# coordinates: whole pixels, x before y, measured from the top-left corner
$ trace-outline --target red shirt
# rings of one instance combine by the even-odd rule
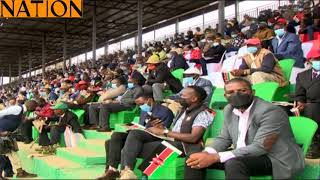
[[[51,110],[51,106],[48,102],[44,107],[41,108],[36,110],[36,114],[41,117],[48,117],[48,118],[53,116],[54,113],[52,109]]]

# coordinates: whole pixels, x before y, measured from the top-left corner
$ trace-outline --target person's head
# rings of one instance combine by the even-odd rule
[[[47,95],[51,93],[51,89],[49,88],[45,88],[44,91]]]
[[[268,26],[269,25],[265,22],[260,22],[259,25],[258,25],[260,30],[266,29]]]
[[[319,73],[320,69],[320,49],[316,49],[318,50],[314,52],[313,51],[310,57],[311,58],[311,62],[313,70],[318,71]]]
[[[43,107],[46,105],[46,102],[44,98],[38,98],[37,100],[38,106],[42,108]]]
[[[232,107],[240,110],[243,111],[245,110],[252,104],[255,93],[255,92],[252,88],[252,86],[250,82],[245,79],[241,78],[235,78],[231,80],[230,80],[225,84],[224,88],[225,92],[224,95],[228,102]]]
[[[286,28],[285,24],[281,23],[278,23],[274,25],[274,31],[276,35],[277,36],[281,38],[285,34],[286,30]]]
[[[52,108],[51,106],[51,109],[54,110],[54,114],[58,116],[62,116],[68,109],[68,105],[64,103],[59,103],[55,104]]]
[[[32,112],[35,111],[35,110],[38,105],[36,101],[34,100],[27,100],[24,105],[25,105],[26,108],[28,112]]]
[[[8,101],[9,106],[17,105],[16,104],[16,98],[15,97],[11,97]]]
[[[206,35],[205,40],[206,38],[206,41],[210,43],[211,41],[212,43],[215,38],[214,34],[210,32],[209,31]]]
[[[188,86],[182,90],[182,92],[180,96],[179,103],[185,108],[193,107],[198,105],[202,103],[206,99],[207,95],[205,90],[202,88],[198,86]]]
[[[152,107],[154,103],[155,102],[152,94],[145,94],[147,93],[143,94],[139,96],[135,99],[135,103],[140,107],[141,111],[148,112],[150,112]]]
[[[167,56],[169,59],[173,59],[174,57],[178,56],[178,55],[177,51],[172,50],[172,52],[171,50]]]
[[[201,73],[201,72],[198,68],[194,67],[192,67],[188,68],[188,69],[184,71],[184,76],[185,78],[190,77],[192,77],[194,79],[198,79],[200,77]]]
[[[160,58],[159,56],[155,54],[155,55],[150,56],[147,62],[147,63],[148,70],[152,70],[151,71],[156,69],[156,68],[160,63]]]
[[[261,48],[261,41],[257,38],[250,38],[252,39],[248,39],[246,42],[247,47],[247,51],[252,54],[256,54]]]
[[[112,88],[116,88],[122,85],[125,85],[126,84],[126,80],[123,76],[119,76],[121,77],[118,77],[114,79],[111,81],[112,85]]]
[[[196,31],[199,32],[201,31],[200,27],[196,27]]]
[[[213,43],[213,46],[216,47],[220,45],[221,43],[221,39],[217,38],[216,38]]]

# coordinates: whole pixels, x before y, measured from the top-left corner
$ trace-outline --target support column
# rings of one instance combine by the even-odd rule
[[[96,1],[94,1],[93,12],[93,18],[92,22],[93,26],[92,37],[92,61],[95,62],[96,60]]]
[[[69,57],[68,62],[68,66],[70,69],[71,65],[71,57]]]
[[[4,69],[2,69],[1,80],[1,85],[3,89],[4,79]]]
[[[21,49],[17,50],[20,51],[18,53],[19,57],[18,64],[18,83],[19,81],[19,84],[22,79],[22,50]]]
[[[156,38],[156,28],[155,26],[153,32],[154,30],[154,39],[153,39],[155,42]]]
[[[85,54],[85,61],[89,60],[87,58],[87,51]]]
[[[238,22],[239,20],[239,0],[235,0],[235,17],[237,20]]]
[[[109,43],[108,41],[107,41],[104,48],[105,50],[105,55],[108,55]]]
[[[140,58],[142,54],[142,34],[143,18],[143,5],[142,0],[138,0],[138,45],[137,43],[138,47],[138,54]]]
[[[175,33],[178,34],[179,32],[179,18],[176,19],[175,28]]]
[[[29,49],[28,57],[29,69],[29,79],[32,75],[31,76],[32,69],[32,58],[31,60],[32,53],[32,49]]]
[[[66,68],[67,52],[67,25],[65,20],[65,23],[63,37],[63,71],[65,74],[67,69]]]
[[[202,14],[202,29],[204,33],[205,25],[205,11],[203,11]]]
[[[10,63],[9,65],[9,85],[11,83],[12,75],[12,68]]]
[[[44,79],[45,75],[45,68],[46,54],[46,35],[47,34],[43,33],[42,46],[42,76]]]
[[[218,8],[219,6],[218,12],[219,16],[218,14],[219,22],[219,27],[218,32],[222,34],[223,34],[224,29],[225,13],[224,11],[225,7],[225,0],[221,0],[219,2],[219,4]]]

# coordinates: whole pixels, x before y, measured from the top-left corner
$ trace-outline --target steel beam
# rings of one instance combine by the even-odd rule
[[[235,17],[239,22],[239,0],[235,0]]]
[[[225,13],[224,8],[225,10],[225,0],[219,0],[218,8],[219,6],[218,11],[219,25],[218,32],[222,34],[223,34],[224,30]]]
[[[97,15],[96,10],[97,9],[96,5],[96,1],[94,1],[93,12],[92,27],[92,61],[95,62],[96,60],[96,42],[97,28],[96,24],[97,26],[96,15]]]
[[[142,0],[138,0],[138,13],[137,11],[138,15],[137,14],[138,18],[138,47],[137,45],[138,49],[138,54],[140,58],[142,54],[142,34],[143,18],[143,5]]]
[[[44,79],[45,73],[45,68],[46,54],[46,33],[43,33],[42,42],[42,75]]]
[[[63,72],[66,73],[66,67],[67,51],[67,25],[65,22],[63,37]]]

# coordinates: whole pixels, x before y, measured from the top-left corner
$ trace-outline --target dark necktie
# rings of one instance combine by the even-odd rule
[[[316,79],[318,77],[318,73],[317,72],[313,72],[312,75],[312,79]]]

